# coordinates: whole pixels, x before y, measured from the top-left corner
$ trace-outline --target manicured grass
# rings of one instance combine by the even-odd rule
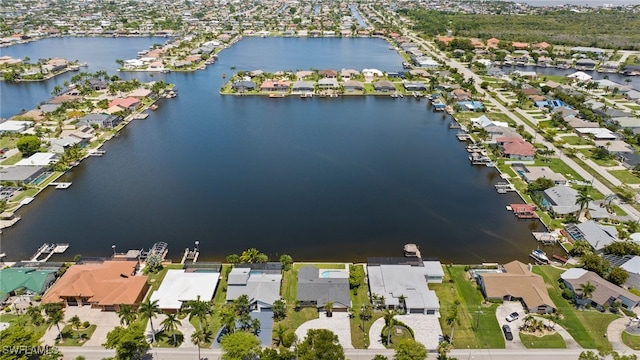
[[[563,318],[558,321],[558,324],[568,331],[573,337],[582,347],[592,349],[611,349],[611,345],[605,336],[609,323],[618,318],[618,315],[607,313],[600,313],[594,310],[577,310],[575,306],[561,296],[562,292],[558,284],[558,280],[563,270],[548,266],[534,266],[534,272],[542,276],[547,284],[550,296]]]
[[[147,282],[150,286],[149,293],[148,291],[147,297],[150,298],[153,292],[157,290],[160,286],[161,283],[170,267],[166,266],[163,269],[156,273],[152,274],[148,274]],[[171,268],[175,269],[176,268],[172,266]],[[180,265],[180,268],[182,268],[182,265]]]
[[[1,164],[4,165],[13,165],[22,160],[22,153],[18,153],[10,157],[5,159]]]
[[[408,328],[400,325],[396,325],[392,327],[391,332],[389,338],[389,344],[385,345],[390,349],[395,349],[396,345],[401,341],[406,339],[413,340],[411,333]],[[388,328],[384,327],[382,331],[382,335],[384,338],[385,343],[386,341],[388,332]]]
[[[298,311],[295,311],[295,305],[297,298],[297,280],[298,268],[307,264],[294,264],[293,269],[288,271],[284,272],[281,288],[281,293],[287,307],[287,314],[284,320],[274,321],[273,328],[274,330],[273,337],[276,338],[275,330],[280,324],[290,332],[294,332],[299,326],[308,321],[320,317],[317,308],[303,308]],[[329,267],[329,269],[336,269],[336,267]]]
[[[429,283],[429,288],[435,290],[441,305],[441,312],[440,323],[444,334],[451,335],[452,326],[448,324],[446,320],[451,310],[457,307],[458,311],[457,321],[454,322],[454,330],[453,343],[455,348],[504,348],[505,344],[502,333],[495,314],[498,304],[482,305],[483,296],[480,292],[468,278],[463,266],[445,267],[445,278],[442,284]],[[479,323],[479,330],[475,331],[475,325]]]
[[[181,345],[185,340],[190,342],[190,339],[184,339],[184,335],[177,329],[175,333],[176,337],[176,344],[173,343],[173,332],[166,332],[163,330],[156,335],[157,339],[157,345],[156,346],[166,348],[175,348]]]
[[[88,340],[90,339],[97,326],[98,325],[93,324],[86,329],[76,330],[72,329],[71,325],[67,325],[61,330],[64,336],[64,340],[62,342],[58,341],[57,344],[59,346],[80,346]]]
[[[18,139],[17,137],[9,136],[3,136],[1,137],[0,138],[0,148],[7,148],[11,149],[16,147]]]
[[[297,274],[297,270],[302,267],[310,265],[314,266],[319,269],[341,269],[341,270],[345,269],[345,265],[343,262],[342,264],[338,263],[295,263],[293,267]],[[296,279],[296,283],[297,285],[297,281]]]
[[[563,175],[569,180],[576,180],[583,181],[584,179],[576,172],[571,168],[563,161],[559,158],[550,158],[545,160],[537,159],[535,161],[535,166],[546,166],[555,172]]]
[[[374,321],[382,316],[381,313],[374,313],[371,319],[363,321],[360,317],[362,306],[366,304],[371,305],[369,294],[368,284],[364,276],[359,288],[350,290],[350,294],[354,316],[350,319],[351,331],[351,341],[354,348],[365,349],[370,345],[369,330]],[[364,272],[363,265],[358,264],[351,266],[358,271]]]
[[[623,331],[622,334],[622,340],[624,344],[635,350],[640,350],[640,336],[636,335],[632,335],[625,331]]]
[[[611,174],[621,181],[626,184],[640,184],[640,177],[637,176],[628,170],[610,170],[609,173]]]
[[[576,136],[563,136],[561,141],[570,145],[593,145],[593,142],[590,141],[582,137]]]
[[[231,270],[231,265],[222,265],[221,273],[217,287],[213,300],[213,304],[217,306],[218,305],[222,305],[226,303],[227,284],[228,274]]]
[[[562,336],[558,333],[543,336],[539,336],[527,334],[520,332],[519,335],[522,342],[524,346],[531,349],[544,348],[566,348],[566,344]]]

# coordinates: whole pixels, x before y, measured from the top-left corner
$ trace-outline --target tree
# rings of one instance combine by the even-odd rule
[[[278,325],[274,330],[276,336],[275,337],[276,342],[277,346],[280,346],[284,341],[285,336],[286,332],[286,328],[281,324],[278,324]]]
[[[623,269],[618,266],[614,266],[610,271],[607,277],[607,281],[608,280],[614,284],[619,286],[623,284],[627,281],[629,274]]]
[[[287,271],[291,269],[293,262],[293,260],[291,256],[287,254],[282,254],[284,255],[281,255],[279,260],[282,266],[282,270],[285,271]]]
[[[585,282],[587,283],[581,284],[579,285],[578,290],[580,290],[582,298],[586,299],[590,299],[596,289],[595,285],[594,285],[589,281]]]
[[[386,344],[389,345],[390,341],[391,331],[395,322],[394,316],[398,313],[394,310],[385,309],[383,312],[383,316],[385,324],[385,327],[387,331],[387,335]]]
[[[201,350],[201,345],[211,342],[213,339],[213,333],[207,328],[203,329],[205,330],[195,330],[191,336],[191,340],[193,344],[197,346],[198,350],[198,359],[201,359],[200,348]]]
[[[578,240],[574,243],[574,247],[570,250],[570,254],[573,256],[581,256],[592,252],[592,248],[590,244],[585,240]]]
[[[236,254],[231,254],[226,257],[226,261],[234,265],[238,264],[240,261],[240,257]]]
[[[158,304],[158,300],[154,300],[153,303],[149,298],[141,303],[138,310],[141,316],[149,320],[152,333],[152,337],[154,344],[156,341],[156,336],[155,338],[156,333],[154,328],[152,319],[156,317],[161,311]]]
[[[595,352],[591,351],[585,351],[581,352],[578,358],[578,360],[599,360],[600,358]]]
[[[17,142],[17,146],[18,150],[22,153],[23,157],[28,157],[32,155],[37,152],[40,148],[41,142],[37,136],[30,135],[28,136],[24,136],[20,138]]]
[[[424,345],[413,340],[409,339],[403,339],[396,345],[395,352],[393,359],[396,360],[423,360],[427,358],[427,350]]]
[[[82,324],[82,322],[80,318],[76,315],[69,319],[69,324],[71,325],[72,329],[79,330]]]
[[[527,193],[532,194],[539,191],[543,191],[552,187],[555,186],[555,182],[553,180],[545,178],[546,177],[541,177],[528,184],[527,189]]]
[[[126,325],[127,327],[137,319],[137,313],[132,309],[131,305],[125,304],[120,304],[117,314],[120,319],[120,324],[122,325]]]
[[[438,345],[437,351],[438,353],[437,359],[440,360],[453,360],[448,355],[452,348],[452,344],[448,341],[440,341]]]
[[[0,351],[0,360],[25,360],[33,358],[31,350],[40,344],[39,335],[36,335],[32,329],[21,326],[13,325],[8,328],[0,332],[0,349],[10,349],[15,346],[16,352],[8,351]],[[24,348],[18,347],[20,346],[24,346]]]
[[[334,302],[329,301],[324,304],[324,309],[328,317],[331,317],[332,315],[332,313]]]
[[[32,306],[28,308],[27,307],[26,313],[29,318],[34,325],[39,326],[44,320],[41,308],[38,306]]]
[[[389,359],[385,356],[378,354],[376,354],[373,358],[372,360],[387,360]]]
[[[260,342],[256,336],[250,333],[244,332],[239,332],[225,335],[220,341],[220,345],[223,350],[222,360],[247,360],[252,359],[260,352]]]
[[[102,345],[108,349],[116,349],[116,359],[123,360],[138,359],[148,350],[150,346],[146,340],[144,334],[144,324],[136,324],[124,329],[120,325],[107,334],[107,341]]]
[[[186,302],[184,311],[189,314],[189,320],[193,319],[194,317],[198,318],[199,324],[199,328],[202,332],[203,328],[203,322],[205,325],[204,327],[207,327],[206,319],[207,315],[211,313],[211,303],[207,301],[200,300],[199,294],[196,300],[191,300]]]
[[[583,255],[581,259],[581,265],[584,269],[593,271],[602,277],[605,277],[605,275],[610,266],[609,261],[596,254],[590,252]]]
[[[361,265],[352,265],[350,266],[349,279],[349,284],[350,288],[355,290],[357,294],[357,290],[361,285],[364,281],[364,271]]]
[[[612,254],[620,256],[631,255],[640,255],[640,245],[634,242],[630,241],[615,241],[602,248],[606,254]]]
[[[298,360],[345,360],[344,350],[340,344],[337,336],[329,330],[323,329],[309,329],[306,338],[297,346]]]
[[[273,304],[272,310],[273,314],[273,317],[276,321],[284,319],[286,316],[286,312],[287,310],[286,305],[284,301],[280,299],[277,299]]]
[[[242,252],[240,256],[240,262],[245,263],[264,263],[268,262],[268,257],[267,255],[262,253],[258,250],[255,248],[251,248]]]
[[[163,331],[172,333],[173,341],[173,345],[177,347],[176,332],[178,328],[178,327],[181,323],[181,321],[177,318],[177,314],[175,313],[166,313],[166,318],[161,322],[162,328],[163,326]]]
[[[592,198],[589,194],[589,188],[585,186],[586,187],[582,187],[578,192],[578,194],[576,197],[576,205],[580,206],[579,214],[580,212],[580,215],[585,208],[587,213],[588,213],[588,207],[590,202],[594,200]]]
[[[63,318],[64,320],[64,315],[63,310],[59,309],[56,311],[52,311],[48,314],[47,325],[48,323],[48,328],[55,326],[58,330],[60,342],[61,341],[63,340],[63,333],[61,332],[60,325],[62,323],[64,323]]]

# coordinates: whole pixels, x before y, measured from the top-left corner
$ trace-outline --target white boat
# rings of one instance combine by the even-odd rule
[[[537,261],[544,263],[548,263],[549,261],[549,259],[546,253],[543,251],[539,249],[536,249],[531,252],[530,256],[536,260]]]

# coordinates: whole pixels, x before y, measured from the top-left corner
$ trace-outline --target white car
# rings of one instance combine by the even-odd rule
[[[506,317],[506,321],[509,322],[511,322],[518,319],[519,318],[519,314],[516,312],[514,312],[512,313]]]

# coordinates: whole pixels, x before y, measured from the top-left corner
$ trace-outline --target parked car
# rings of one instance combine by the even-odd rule
[[[508,341],[512,341],[513,339],[513,335],[509,326],[509,325],[504,324],[502,327],[503,333],[504,331],[505,339]]]
[[[519,318],[519,314],[516,312],[514,312],[510,314],[506,317],[506,320],[507,322],[511,322],[518,319]]]

